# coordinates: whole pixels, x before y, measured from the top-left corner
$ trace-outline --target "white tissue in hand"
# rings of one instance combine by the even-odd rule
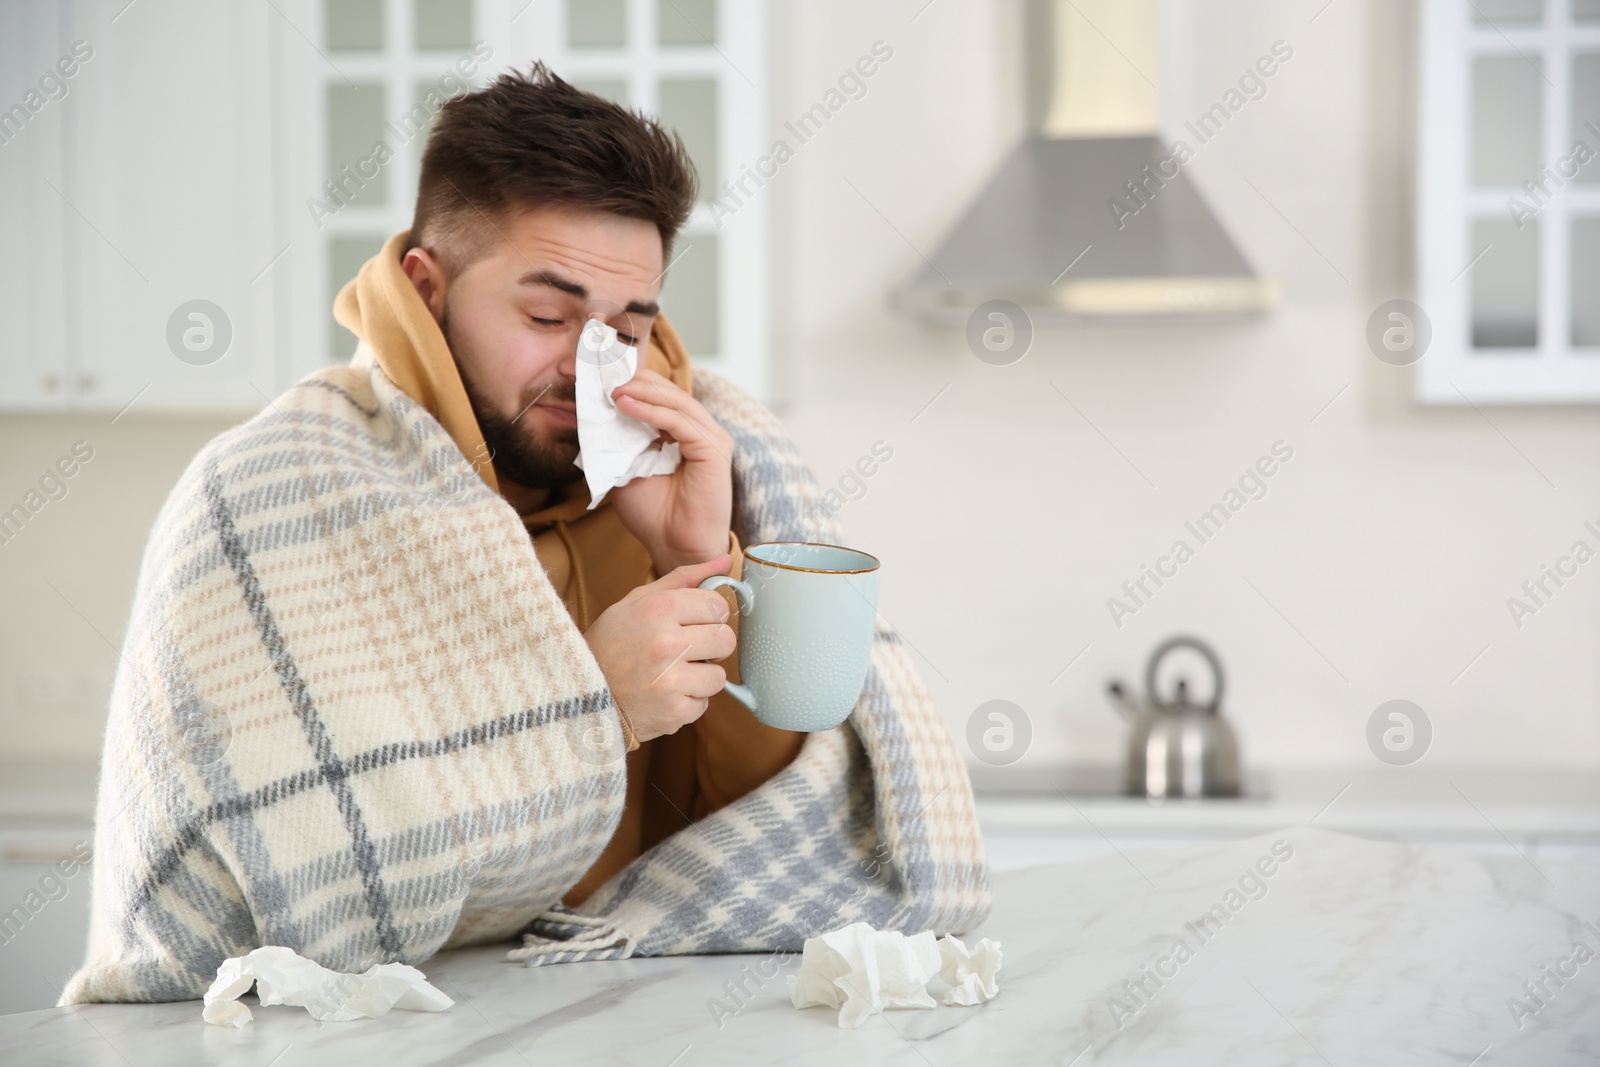
[[[636,478],[671,473],[678,467],[681,456],[678,442],[669,442],[656,449],[658,430],[617,410],[610,392],[634,376],[637,365],[637,348],[619,343],[616,329],[592,318],[581,332],[576,363],[576,407],[580,453],[574,463],[584,471],[591,498],[589,510],[597,506],[611,487],[623,485]]]
[[[375,965],[362,974],[347,974],[327,969],[286,947],[270,946],[257,949],[244,956],[227,959],[218,967],[217,978],[204,996],[203,1020],[208,1023],[242,1027],[252,1021],[250,1009],[236,1000],[255,985],[262,1006],[282,1004],[305,1007],[316,1020],[337,1021],[380,1017],[392,1009],[437,1012],[453,1007],[453,1001],[430,983],[418,969],[399,963]]]
[[[980,939],[970,950],[960,939],[948,934],[937,942],[941,960],[940,975],[952,988],[942,997],[942,1003],[949,1005],[974,1005],[987,1001],[998,994],[997,973],[1001,966],[1002,952],[999,944],[987,938]]]
[[[893,931],[878,931],[866,922],[857,922],[835,931],[805,940],[799,974],[787,976],[790,995],[795,1008],[822,1006],[839,1008],[838,1025],[842,1028],[857,1028],[871,1015],[889,1008],[936,1008],[925,984],[940,970],[940,956],[932,930],[909,937]]]

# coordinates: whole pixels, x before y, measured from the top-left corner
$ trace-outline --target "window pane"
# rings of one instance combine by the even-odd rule
[[[1537,60],[1527,60],[1515,55],[1480,57],[1474,62],[1473,93],[1473,183],[1478,186],[1517,186],[1534,175],[1538,168],[1541,94],[1541,75]]]
[[[1474,20],[1478,25],[1540,22],[1543,17],[1543,0],[1467,0],[1473,9]]]
[[[348,202],[358,204],[383,204],[385,197],[385,174],[381,168],[369,179],[358,172],[361,162],[371,156],[374,143],[383,138],[384,89],[377,85],[350,85],[335,83],[327,87],[328,152],[327,165],[328,176],[343,190],[341,194]]]
[[[472,86],[452,74],[441,77],[449,83],[441,86],[441,79],[415,82],[413,100],[409,110],[391,123],[391,131],[397,140],[409,145],[419,166],[431,126],[445,101],[470,91]]]
[[[383,41],[382,0],[325,0],[325,43],[330,50],[381,50]]]
[[[621,79],[575,78],[570,80],[575,87],[602,97],[625,107],[630,103],[627,83]]]
[[[720,179],[718,148],[717,84],[712,79],[662,79],[659,88],[659,118],[666,125],[677,130],[686,145],[700,178],[701,200],[709,201],[715,199],[716,187]]]
[[[673,254],[673,261],[663,282],[661,301],[664,313],[676,329],[691,357],[715,356],[720,353],[718,282],[720,274],[718,239],[715,235],[680,233]]]
[[[1572,0],[1572,14],[1575,21],[1582,22],[1600,21],[1600,0]]]
[[[623,47],[626,42],[626,0],[569,0],[566,7],[569,46],[576,48],[593,47]]]
[[[1600,137],[1595,132],[1600,129],[1600,52],[1583,54],[1575,53],[1572,57],[1572,99],[1571,138],[1567,150],[1580,141],[1587,145],[1591,152],[1600,153]],[[1591,159],[1579,167],[1575,180],[1582,184],[1600,184],[1600,159]]]
[[[465,50],[471,46],[472,20],[472,0],[414,0],[415,28],[415,46],[419,49],[436,49]]]
[[[343,285],[356,276],[362,266],[379,251],[386,240],[386,236],[335,237],[330,242],[329,286],[326,305],[322,312],[331,322],[333,302]],[[353,354],[358,338],[342,326],[334,324],[333,351],[329,353],[330,362],[345,364]]]
[[[1472,231],[1471,250],[1473,255],[1483,255],[1471,269],[1472,287],[1472,344],[1474,348],[1521,348],[1537,346],[1538,268],[1538,224],[1526,224],[1519,230],[1516,223],[1509,220],[1475,220]]]
[[[1571,266],[1572,344],[1576,347],[1600,347],[1600,217],[1574,219],[1571,230],[1572,261]]]
[[[658,38],[660,44],[671,46],[701,46],[717,43],[717,0],[657,0]]]

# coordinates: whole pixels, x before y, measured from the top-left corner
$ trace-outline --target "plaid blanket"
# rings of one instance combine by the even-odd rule
[[[573,910],[558,903],[601,853],[621,818],[625,765],[589,742],[618,725],[606,679],[541,567],[515,510],[480,479],[444,428],[369,360],[310,374],[254,418],[211,441],[187,468],[154,523],[112,692],[98,800],[90,948],[60,1002],[199,998],[225,958],[280,944],[335,970],[359,971],[382,961],[421,962],[442,948],[526,936],[511,956],[535,964],[642,955],[798,949],[805,938],[861,919],[883,928],[963,932],[990,910],[989,876],[965,770],[950,735],[895,634],[879,625],[864,693],[847,724],[809,737],[793,764],[752,793],[658,844]],[[694,394],[735,438],[735,529],[742,542],[840,539],[813,479],[772,414],[730,383],[697,367]]]

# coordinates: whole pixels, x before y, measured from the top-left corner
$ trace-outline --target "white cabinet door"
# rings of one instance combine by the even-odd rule
[[[54,1006],[67,977],[82,964],[86,947],[92,870],[84,860],[90,853],[92,826],[86,821],[27,828],[0,827],[0,1015]]]
[[[72,190],[84,219],[69,228],[68,246],[81,270],[68,280],[69,321],[78,320],[82,338],[75,381],[80,407],[115,412],[137,399],[134,411],[258,409],[279,390],[275,365],[273,280],[265,270],[280,248],[274,245],[268,20],[276,17],[269,5],[180,0],[128,7],[125,0],[79,5],[73,31],[95,46],[71,129]]]
[[[73,82],[54,76],[41,88],[40,79],[54,73],[63,16],[53,4],[14,4],[0,9],[0,407],[14,411],[52,410],[61,407],[66,386],[63,293],[63,223],[68,208],[46,182],[60,183],[63,167],[63,104],[69,102]],[[67,100],[51,100],[59,84],[69,87]]]
[[[67,55],[80,59],[67,93],[32,117],[17,144],[40,154],[60,146],[49,158],[10,157],[12,145],[0,149],[5,196],[0,211],[6,233],[28,232],[24,253],[4,252],[6,287],[28,310],[29,325],[7,324],[5,407],[111,412],[256,410],[278,392],[274,284],[267,267],[276,256],[269,39],[270,5],[209,3],[199,0],[129,5],[123,0],[83,0],[59,5],[14,4],[0,9],[0,41],[5,41],[7,100]],[[48,379],[47,357],[61,361],[60,389],[40,393]]]

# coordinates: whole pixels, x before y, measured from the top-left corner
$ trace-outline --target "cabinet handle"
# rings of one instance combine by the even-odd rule
[[[55,374],[47,374],[42,376],[41,381],[42,386],[46,391],[53,392],[59,388],[60,382],[59,377]]]
[[[79,375],[77,382],[80,391],[91,391],[95,388],[97,380],[93,374],[86,374]]]

